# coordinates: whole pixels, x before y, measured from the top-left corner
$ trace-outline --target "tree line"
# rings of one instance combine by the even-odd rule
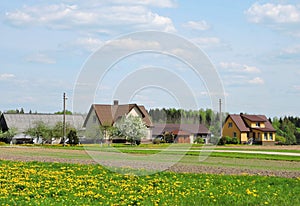
[[[286,116],[282,118],[278,118],[276,117],[272,119],[274,120],[269,119],[272,123],[273,126],[276,130],[276,141],[278,141],[282,143],[283,144],[300,144],[300,117]]]
[[[172,108],[164,108],[160,109],[156,108],[157,109],[151,109],[149,110],[149,114],[151,117],[153,123],[162,123],[185,124],[202,124],[206,126],[211,132],[212,134],[216,136],[220,136],[220,116],[219,112],[213,111],[212,109],[208,109],[204,110],[205,109],[195,110],[187,110]],[[222,125],[227,115],[227,113],[222,113]]]

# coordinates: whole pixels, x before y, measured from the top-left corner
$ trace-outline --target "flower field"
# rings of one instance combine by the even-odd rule
[[[91,165],[56,163],[28,162],[0,161],[0,205],[300,205],[300,178],[287,178],[256,176],[252,176],[244,174],[238,175],[185,174],[179,173],[163,172],[148,176],[143,176],[123,175],[112,172],[98,165]]]

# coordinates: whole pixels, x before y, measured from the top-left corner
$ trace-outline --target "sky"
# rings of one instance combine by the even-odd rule
[[[67,94],[67,110],[74,110],[74,99],[76,85],[91,57],[107,44],[119,42],[125,48],[138,48],[142,46],[159,51],[160,45],[156,41],[148,42],[121,37],[137,32],[150,31],[166,32],[171,35],[175,35],[196,45],[210,61],[218,75],[224,91],[223,110],[230,113],[264,114],[270,117],[291,115],[300,117],[300,3],[295,0],[271,0],[267,1],[237,0],[187,0],[183,1],[175,0],[134,0],[88,0],[84,1],[74,0],[13,0],[0,2],[0,88],[1,94],[0,111],[24,108],[25,111],[54,112],[62,110],[63,92]],[[172,92],[168,86],[156,85],[142,87],[128,95],[129,101],[120,99],[120,103],[136,103],[145,105],[147,109],[169,107],[193,109],[181,104],[186,98],[196,99],[197,108],[210,108],[212,104],[211,94],[207,85],[212,84],[208,79],[196,75],[191,68],[177,57],[168,56],[163,53],[143,53],[130,55],[112,65],[101,79],[93,80],[97,87],[91,95],[94,99],[87,103],[111,104],[112,100],[122,98],[116,95],[126,90],[127,86],[140,84],[136,80],[147,82],[160,78],[172,85],[182,85],[180,94]],[[77,112],[87,112],[89,108],[85,105]],[[123,89],[118,91],[119,86]]]

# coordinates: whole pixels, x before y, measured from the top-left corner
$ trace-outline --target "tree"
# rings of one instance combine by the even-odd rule
[[[52,129],[52,137],[54,138],[58,138],[56,139],[63,137],[63,122],[57,122],[53,128]],[[66,128],[66,134],[68,134],[71,130],[75,130],[75,128],[74,128],[70,125],[71,124],[67,122],[65,126]]]
[[[31,135],[29,136],[37,138],[37,142],[39,142],[42,137],[42,143],[44,143],[50,140],[51,140],[52,136],[53,136],[52,132],[53,132],[51,128],[43,122],[42,121],[34,122],[35,126],[26,130],[25,133],[27,135]]]
[[[17,133],[16,131],[18,131],[14,128],[12,128],[5,132],[2,132],[2,130],[0,130],[0,142],[10,143],[10,142],[12,139]]]
[[[68,110],[66,110],[66,115],[72,115],[72,112]],[[64,114],[64,111],[57,111],[59,112],[55,112],[54,114]]]
[[[126,138],[126,140],[130,142],[131,144],[138,143],[142,140],[140,139],[146,136],[147,128],[140,117],[136,117],[131,115],[127,117],[126,116],[122,116],[120,120],[115,123],[115,126],[119,132],[120,135]]]
[[[165,142],[166,143],[174,143],[175,136],[174,135],[174,134],[169,132],[165,132],[163,135],[163,139]]]
[[[76,130],[72,129],[73,130],[70,130],[67,136],[68,140],[68,143],[73,146],[78,144],[79,142],[79,138],[78,138]]]

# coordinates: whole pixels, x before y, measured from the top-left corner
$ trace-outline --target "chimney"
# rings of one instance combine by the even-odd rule
[[[118,105],[119,103],[119,101],[118,100],[114,100],[113,103],[113,105]]]

